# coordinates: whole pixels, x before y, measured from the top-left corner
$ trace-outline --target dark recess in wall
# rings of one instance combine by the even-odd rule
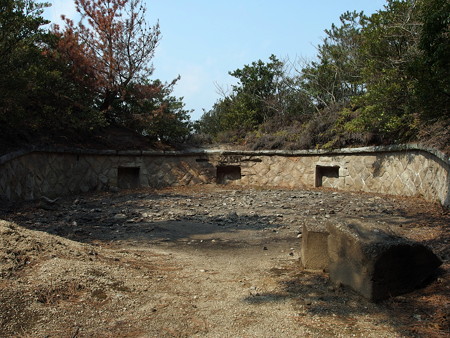
[[[139,188],[140,186],[140,167],[118,167],[118,174],[117,179],[118,187],[122,189],[128,189]]]
[[[228,181],[239,180],[241,179],[241,167],[239,166],[218,166],[217,169],[217,173],[216,180],[218,184],[226,184]]]
[[[323,183],[323,177],[335,178],[339,178],[339,166],[323,166],[317,165],[316,168],[316,179],[315,186],[317,187],[321,187]]]

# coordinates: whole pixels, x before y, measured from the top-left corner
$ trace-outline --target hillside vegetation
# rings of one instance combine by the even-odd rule
[[[28,0],[2,0],[0,4],[0,100],[0,123],[2,127],[2,138],[7,142],[21,141],[34,143],[43,138],[51,141],[62,136],[69,142],[77,142],[104,132],[105,128],[119,128],[139,133],[152,141],[183,141],[190,131],[189,111],[185,110],[182,99],[171,95],[178,78],[168,82],[152,79],[153,69],[151,61],[160,38],[159,24],[149,26],[145,19],[146,9],[141,0],[76,0],[75,4],[81,19],[78,23],[63,17],[65,23],[61,27],[51,24],[42,17],[43,10],[51,4]]]
[[[42,17],[43,10],[50,5],[32,0],[5,0],[0,3],[0,117],[2,148],[24,143],[53,142],[78,143],[96,139],[96,135],[109,135],[111,130],[125,130],[139,135],[147,141],[167,144],[227,142],[256,149],[277,149],[328,148],[361,145],[412,142],[420,142],[448,151],[450,142],[450,40],[450,3],[446,0],[388,0],[384,8],[371,15],[354,12],[343,13],[338,23],[325,30],[325,37],[317,49],[317,56],[313,61],[283,60],[272,54],[267,61],[258,60],[228,73],[238,80],[229,92],[224,92],[211,109],[195,122],[191,121],[182,99],[171,95],[179,78],[166,82],[153,78],[152,59],[161,37],[159,25],[147,25],[143,0],[75,0],[81,19],[77,23],[66,17],[62,26],[52,25]],[[120,144],[120,139],[109,144]]]
[[[354,12],[344,13],[340,18],[340,22],[325,31],[326,36],[318,47],[315,61],[282,61],[272,54],[267,62],[259,60],[229,73],[238,80],[230,93],[226,93],[216,103],[212,109],[204,114],[196,126],[203,140],[223,142],[228,141],[244,144],[254,149],[271,148],[303,149],[319,147],[323,148],[418,141],[444,150],[449,148],[450,112],[450,3],[446,0],[388,0],[384,8],[371,15]]]

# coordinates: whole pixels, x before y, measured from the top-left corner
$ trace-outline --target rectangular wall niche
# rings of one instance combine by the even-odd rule
[[[324,179],[325,178],[339,178],[339,166],[326,166],[316,165],[316,179],[315,186],[318,187],[322,187]]]
[[[216,180],[218,184],[225,184],[230,181],[239,180],[241,179],[241,167],[239,166],[217,166],[217,173]]]
[[[197,157],[196,162],[201,163],[208,162],[208,159],[206,158],[198,158]]]
[[[117,176],[118,183],[118,187],[122,189],[131,189],[140,187],[140,167],[118,167],[118,178]]]

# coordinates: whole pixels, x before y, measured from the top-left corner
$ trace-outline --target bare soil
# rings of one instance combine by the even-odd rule
[[[380,195],[338,192],[327,190],[293,190],[253,188],[241,189],[222,186],[204,186],[89,194],[47,201],[0,206],[0,251],[0,337],[340,337],[448,337],[450,333],[450,251],[450,215],[438,205],[413,198],[397,198]],[[367,301],[349,289],[333,285],[325,272],[303,271],[299,258],[303,223],[352,217],[365,218],[384,225],[396,233],[430,246],[444,263],[434,278],[421,289],[375,304]]]

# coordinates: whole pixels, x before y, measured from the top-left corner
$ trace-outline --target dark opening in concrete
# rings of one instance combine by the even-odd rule
[[[239,166],[218,166],[217,169],[217,173],[216,180],[218,184],[226,184],[228,181],[239,180],[241,179],[241,167]]]
[[[321,187],[323,183],[323,177],[334,178],[339,178],[339,166],[326,166],[316,165],[316,179],[315,186],[317,187]]]
[[[139,176],[140,172],[140,167],[119,167],[118,170],[118,187],[124,189],[129,189],[136,188],[140,187],[140,180]]]
[[[208,159],[204,158],[200,158],[196,159],[196,162],[208,162]]]

